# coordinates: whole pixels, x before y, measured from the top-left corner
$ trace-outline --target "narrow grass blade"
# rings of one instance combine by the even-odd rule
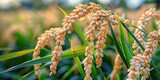
[[[82,76],[84,78],[85,78],[85,74],[80,61],[79,58],[80,57],[74,57],[74,61],[76,62],[76,67],[77,65],[78,70]]]
[[[103,80],[106,80],[106,78],[104,74],[103,73],[102,69],[99,67],[98,68],[103,78]],[[96,50],[94,50],[94,56],[93,54],[94,59],[96,59],[95,52],[96,54]],[[94,64],[97,62],[93,61]]]
[[[150,78],[148,79],[153,80],[151,76],[148,77]]]
[[[51,53],[51,50],[44,48],[42,49],[40,49],[48,53]]]
[[[132,45],[134,41],[133,37],[132,37],[128,31],[127,32],[128,39],[129,45],[129,50],[131,54],[131,57],[135,56],[134,55],[132,47]]]
[[[110,76],[112,75],[108,75],[106,80],[110,80]]]
[[[112,42],[114,40],[111,35],[107,34],[107,38],[110,38]]]
[[[37,59],[27,61],[23,63],[12,67],[4,71],[1,71],[0,74],[1,74],[11,71],[24,67],[36,64],[41,63],[45,63],[50,61],[53,56],[54,55],[47,55],[49,56],[45,56]],[[75,57],[84,55],[85,49],[85,47],[83,46],[79,47],[75,47],[75,55],[73,55],[73,52],[69,49],[63,52],[65,53],[62,55],[62,59],[66,59]]]
[[[118,43],[115,35],[113,31],[112,27],[110,23],[110,20],[108,19],[109,26],[111,31],[111,34],[113,38],[113,40],[115,44],[115,46],[122,59],[128,69],[129,67],[125,58],[123,54],[123,52],[120,47],[119,43]]]
[[[131,25],[133,26],[132,27],[139,29],[141,31],[147,35],[148,35],[148,33],[141,29],[136,26]]]
[[[131,54],[129,50],[129,48],[126,42],[127,42],[125,36],[124,31],[120,22],[120,20],[118,20],[119,26],[119,28],[120,32],[119,30],[120,34],[120,38],[122,46],[122,48],[124,52],[124,54],[127,60],[126,60],[128,64],[130,64]]]
[[[61,7],[57,6],[63,13],[65,16],[69,16],[68,15]]]
[[[34,51],[34,49],[27,49],[29,50],[17,51],[19,52],[9,53],[10,54],[0,56],[0,61],[6,60],[18,57],[22,56],[26,54],[28,54]]]
[[[12,67],[4,71],[1,71],[0,74],[1,74],[11,71],[24,67],[36,64],[40,63],[44,63],[50,61],[50,60],[52,56],[50,55],[48,56],[46,56],[41,58],[28,61],[27,61],[23,63]]]
[[[129,45],[130,50],[133,51],[132,49],[132,45],[134,41],[132,37],[128,31],[127,32],[127,33]]]
[[[19,80],[23,80],[28,77],[28,76],[32,74],[36,71],[45,67],[50,65],[51,63],[52,65],[52,62],[48,62],[50,63],[47,63],[40,67],[28,73],[20,78]]]
[[[98,80],[97,73],[97,71],[94,63],[92,63],[92,70],[93,80]]]
[[[76,69],[76,65],[75,65],[67,71],[60,80],[64,80]]]
[[[100,67],[98,68],[103,78],[103,80],[106,80],[106,78],[104,74],[103,73],[103,72]]]
[[[116,80],[120,80],[120,76],[117,72],[116,76]]]
[[[159,76],[160,74],[160,73],[158,69],[154,63],[152,59],[151,61],[151,64],[154,68],[158,74]]]
[[[74,60],[79,71],[83,78],[85,78],[85,74],[80,61],[79,57],[74,57]],[[69,40],[71,41],[71,49],[73,53],[73,55],[75,55],[74,46],[73,40]]]
[[[125,28],[131,35],[141,48],[144,52],[145,49],[139,41],[134,35],[128,28],[122,21],[120,21],[121,23]]]
[[[75,24],[74,28],[77,33],[81,39],[84,43],[86,45],[90,44],[88,42],[88,41],[85,40],[85,37],[83,33],[77,24]]]

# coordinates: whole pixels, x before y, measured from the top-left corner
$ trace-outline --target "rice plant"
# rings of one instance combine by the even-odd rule
[[[62,23],[62,27],[52,28],[46,31],[38,37],[35,49],[26,50],[11,54],[5,55],[0,57],[0,61],[1,61],[13,58],[24,55],[28,53],[33,52],[33,56],[32,60],[27,61],[23,63],[12,67],[0,72],[2,74],[24,67],[34,65],[34,70],[25,75],[19,79],[22,80],[26,78],[34,72],[37,77],[37,79],[42,80],[41,69],[49,66],[50,74],[47,74],[51,77],[56,76],[58,63],[61,63],[61,60],[66,59],[73,58],[75,62],[72,68],[68,69],[61,79],[61,80],[65,80],[77,67],[79,73],[84,80],[96,80],[100,79],[107,80],[111,79],[112,80],[118,80],[122,79],[133,80],[142,80],[151,79],[149,80],[155,79],[160,79],[159,69],[159,65],[154,63],[152,57],[155,53],[159,53],[160,47],[159,49],[160,41],[160,27],[156,26],[157,29],[151,32],[147,33],[146,29],[153,26],[148,26],[151,21],[155,20],[158,23],[155,25],[159,25],[160,13],[155,8],[151,8],[144,13],[137,21],[132,21],[122,17],[119,14],[112,11],[104,8],[100,4],[96,4],[90,1],[90,5],[80,4],[68,15],[63,9],[57,6],[62,12],[65,16]],[[106,75],[103,69],[103,57],[106,56],[107,39],[109,39],[113,42],[114,48],[118,54],[116,56],[113,68],[112,73]],[[87,30],[84,34],[82,30],[81,30],[77,23],[80,18],[86,17],[90,13],[94,13],[88,26],[84,26]],[[76,42],[68,37],[70,35],[75,31],[82,42],[82,46],[76,47],[74,45]],[[50,44],[50,41],[55,41],[55,46],[53,51],[50,50],[44,47],[49,44]],[[64,50],[63,47],[67,43],[66,40],[71,43],[71,48]],[[51,54],[42,57],[40,56],[41,50]],[[151,75],[150,71],[154,71],[155,75]],[[130,27],[134,27],[135,30],[131,30]],[[124,77],[120,77],[120,73],[124,75]],[[98,77],[99,73],[101,75],[99,79]],[[126,71],[127,72],[122,72],[122,69]],[[117,27],[118,31],[114,28]]]

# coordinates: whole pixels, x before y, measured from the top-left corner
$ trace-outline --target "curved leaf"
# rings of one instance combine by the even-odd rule
[[[127,60],[128,64],[130,64],[131,54],[129,50],[130,50],[127,44],[127,42],[125,36],[124,31],[121,24],[119,19],[118,18],[119,28],[120,32],[119,30],[120,34],[120,38],[122,46],[122,48],[124,52],[124,54]]]
[[[74,57],[74,60],[78,69],[78,70],[82,76],[84,78],[85,78],[85,74],[80,61],[79,57]],[[75,55],[74,46],[73,40],[69,40],[71,41],[71,49],[74,55]]]
[[[122,21],[120,21],[121,23],[125,28],[131,35],[141,48],[144,52],[145,49],[139,41],[134,35],[128,28]]]
[[[68,76],[76,69],[76,65],[73,66],[73,67],[66,72],[60,80],[65,80],[67,77]]]
[[[30,75],[36,71],[45,67],[51,64],[52,64],[52,62],[48,62],[50,63],[47,63],[40,67],[34,70],[23,76],[18,80],[23,80]]]
[[[34,49],[27,49],[29,50],[17,51],[19,52],[9,53],[10,54],[0,56],[0,61],[6,60],[14,58],[25,55],[26,54],[28,54],[34,51]]]
[[[68,15],[61,7],[57,6],[63,13],[65,16],[69,16]]]
[[[50,55],[46,56],[36,59],[24,62],[24,63],[14,66],[4,71],[1,71],[0,74],[1,74],[11,71],[24,67],[36,64],[41,63],[45,63],[49,61],[51,61],[51,59],[53,56],[54,55]],[[73,55],[73,53],[70,49],[63,52],[65,53],[62,55],[62,59],[66,59],[71,58],[78,56],[84,55],[85,47],[83,46],[79,46],[81,47],[75,47],[75,55]]]
[[[125,64],[128,69],[129,67],[125,58],[123,54],[123,52],[121,48],[121,46],[117,40],[117,39],[112,28],[109,18],[107,16],[109,26],[110,28],[111,34],[113,38],[113,40],[115,44],[115,46],[122,59]]]

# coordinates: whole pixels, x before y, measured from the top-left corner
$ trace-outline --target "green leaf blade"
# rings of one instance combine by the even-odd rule
[[[68,15],[61,7],[57,6],[63,13],[65,16],[69,16]]]
[[[64,80],[76,69],[76,65],[75,65],[67,71],[60,80]]]
[[[139,41],[129,29],[122,21],[120,21],[121,23],[130,34],[138,44],[144,52],[145,49]]]
[[[125,36],[124,31],[120,22],[120,20],[118,20],[120,33],[120,38],[122,46],[122,48],[124,52],[124,54],[127,60],[127,63],[130,64],[131,54],[129,50],[129,48],[127,44],[127,42]]]
[[[80,61],[79,58],[80,57],[75,57],[74,59],[77,67],[78,69],[78,70],[82,76],[84,78],[85,78],[85,74]]]
[[[53,55],[47,55],[49,56],[45,56],[37,59],[27,61],[18,65],[12,67],[4,71],[1,71],[0,74],[1,74],[15,70],[23,67],[29,66],[40,63],[45,63],[51,61],[51,57],[52,59]],[[62,55],[62,59],[66,59],[75,57],[84,55],[85,49],[85,47],[81,46],[79,47],[75,47],[75,55],[73,55],[72,51],[69,49],[63,52],[65,53]]]
[[[81,39],[84,43],[86,45],[90,44],[88,42],[88,41],[85,40],[85,37],[83,33],[77,24],[75,22],[75,24],[74,28],[77,33]]]
[[[125,58],[123,54],[124,54],[121,48],[120,49],[120,45],[117,40],[111,25],[109,18],[107,16],[109,25],[111,33],[111,34],[113,38],[113,40],[115,44],[115,46],[118,52],[121,57],[127,68],[129,68],[129,67]]]
[[[0,56],[0,61],[6,60],[18,57],[28,54],[34,51],[34,49],[27,49],[29,50],[25,50],[12,53],[5,55]]]
[[[42,66],[41,66],[38,68],[28,73],[20,78],[19,80],[23,80],[36,71],[45,67],[50,65],[51,63],[52,65],[52,62],[48,62],[50,63],[47,63]]]

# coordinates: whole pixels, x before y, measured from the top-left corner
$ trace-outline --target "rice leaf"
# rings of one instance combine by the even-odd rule
[[[118,72],[116,75],[116,80],[120,80],[120,76]]]
[[[110,76],[112,75],[108,75],[106,80],[110,80]]]
[[[50,59],[53,57],[50,55],[48,56],[42,57],[38,59],[30,60],[18,65],[12,67],[4,71],[1,71],[0,74],[1,74],[11,71],[24,67],[36,64],[40,63],[44,63],[50,61]]]
[[[97,73],[97,71],[94,63],[92,63],[92,70],[93,80],[98,80]]]
[[[74,57],[74,59],[76,63],[76,65],[79,71],[83,78],[85,78],[85,74],[80,61],[79,57]]]
[[[41,66],[38,68],[28,73],[20,78],[19,80],[23,80],[28,77],[28,76],[32,74],[36,71],[45,67],[50,66],[48,65],[52,64],[52,62],[48,62],[50,63],[47,63],[42,66]]]
[[[121,57],[127,68],[129,68],[129,67],[125,58],[123,54],[123,52],[121,48],[120,49],[120,45],[117,40],[112,28],[109,18],[107,17],[110,29],[112,37],[113,37],[113,40],[116,48],[118,52]]]
[[[97,68],[99,69],[101,76],[102,74],[103,80],[106,80],[106,78],[104,74],[103,73],[102,69],[99,67]],[[96,54],[96,50],[95,49],[93,53],[94,55],[93,54],[94,59],[96,59],[95,52]],[[94,64],[97,62],[93,61]],[[104,53],[104,52],[103,51],[103,53]]]
[[[63,13],[65,16],[69,16],[68,15],[61,7],[57,6]]]
[[[49,56],[45,56],[37,59],[27,61],[18,65],[12,67],[4,71],[1,71],[0,74],[1,74],[11,71],[24,67],[29,66],[40,63],[45,63],[50,61],[53,56],[54,55],[47,55]],[[64,51],[64,54],[62,55],[62,59],[66,59],[75,57],[84,55],[85,49],[85,47],[83,46],[79,46],[81,47],[75,47],[75,55],[73,55],[73,52],[69,49]]]
[[[74,60],[78,69],[78,70],[82,76],[84,78],[85,78],[85,74],[80,61],[79,57],[74,57]],[[74,55],[75,55],[74,46],[73,40],[69,40],[71,41],[71,49]]]
[[[120,34],[120,38],[122,46],[122,48],[124,52],[124,54],[127,60],[128,64],[130,64],[131,54],[129,50],[129,48],[127,44],[127,42],[125,36],[124,31],[121,24],[119,19],[118,18],[119,28],[120,32],[119,30]]]
[[[67,71],[60,80],[64,80],[76,69],[76,65],[75,65]]]
[[[106,78],[104,74],[103,73],[103,72],[100,67],[98,68],[103,78],[103,80],[106,80]]]
[[[139,41],[134,35],[128,28],[122,21],[120,21],[121,23],[125,28],[131,35],[141,48],[144,52],[145,49]]]
[[[158,69],[154,63],[152,59],[151,61],[151,64],[158,74],[160,77],[160,73]]]
[[[128,40],[129,44],[129,48],[132,52],[133,50],[132,49],[132,45],[134,41],[132,37],[128,31],[127,32]]]
[[[133,37],[132,37],[128,31],[127,32],[128,39],[129,45],[129,50],[131,54],[131,57],[135,56],[134,55],[132,47],[132,45],[134,41]]]
[[[139,29],[141,31],[147,35],[148,35],[148,33],[141,29],[136,26],[131,25],[133,26],[132,27]]]
[[[86,46],[87,45],[89,44],[88,41],[85,40],[85,37],[83,33],[77,24],[75,23],[74,29],[77,33],[78,35]]]
[[[0,61],[6,60],[18,57],[28,54],[34,51],[34,49],[27,49],[29,50],[17,51],[19,52],[9,53],[10,54],[0,56]]]

